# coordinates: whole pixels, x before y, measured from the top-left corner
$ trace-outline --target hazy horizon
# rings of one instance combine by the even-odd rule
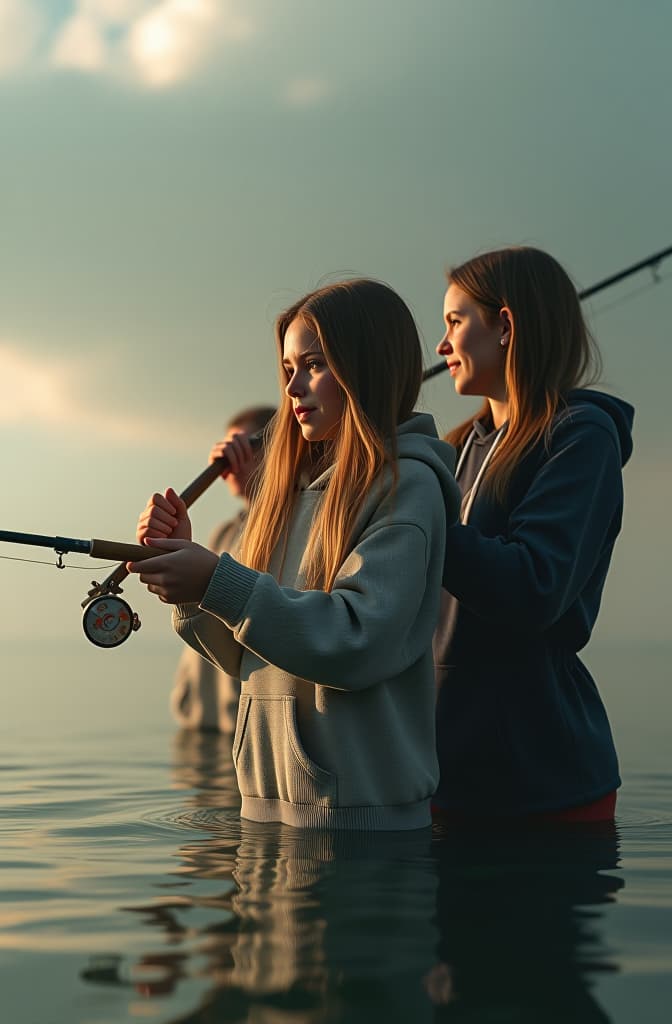
[[[510,243],[536,244],[558,257],[582,289],[672,243],[668,203],[672,156],[669,123],[671,8],[654,2],[643,11],[614,2],[543,4],[520,0],[474,2],[346,0],[334,9],[301,2],[182,0],[0,0],[1,223],[0,328],[2,475],[6,491],[2,529],[131,541],[138,514],[153,489],[187,484],[203,467],[225,420],[240,406],[277,400],[271,323],[282,307],[324,279],[359,273],[386,280],[413,308],[430,364],[440,332],[444,268],[487,248]],[[601,642],[667,643],[669,440],[663,391],[672,367],[668,330],[672,260],[661,265],[658,284],[646,271],[585,304],[605,358],[605,386],[636,406],[635,453],[626,473],[626,515],[597,628]],[[3,640],[39,637],[82,645],[78,606],[100,565],[63,573],[4,559]],[[444,374],[423,387],[422,402],[443,431],[472,410]],[[128,593],[146,623],[129,645],[152,644],[170,633],[164,609],[132,581]],[[198,539],[235,508],[224,487],[216,484],[193,510]],[[50,559],[51,553],[3,548],[2,555]]]

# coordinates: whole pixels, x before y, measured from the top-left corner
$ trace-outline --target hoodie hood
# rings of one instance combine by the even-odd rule
[[[424,462],[435,472],[442,490],[448,523],[454,522],[459,513],[461,495],[454,478],[456,455],[454,447],[438,437],[434,417],[425,413],[415,413],[409,418],[397,427],[397,455],[399,460],[412,459]]]
[[[573,389],[567,394],[568,407],[585,404],[597,407],[609,416],[617,433],[621,450],[621,466],[625,465],[631,456],[633,448],[632,431],[634,416],[634,408],[629,403],[600,391],[588,389]]]
[[[431,415],[424,413],[414,413],[410,418],[399,425],[397,429],[397,460],[410,459],[424,462],[433,470],[439,480],[446,508],[447,522],[453,523],[458,515],[461,498],[459,490],[454,478],[456,455],[454,447],[439,438],[434,419]],[[309,491],[319,491],[325,488],[333,471],[333,464],[305,488]]]

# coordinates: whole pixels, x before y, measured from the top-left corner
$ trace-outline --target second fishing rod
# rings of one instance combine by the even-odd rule
[[[229,461],[226,456],[214,460],[178,495],[189,509],[212,484],[230,468]],[[125,562],[121,562],[110,575],[100,582],[93,581],[92,586],[81,606],[86,607],[90,602],[105,595],[122,593],[120,585],[129,575]],[[265,428],[251,435],[247,438],[254,452],[263,447],[266,428]],[[424,382],[447,368],[447,364],[444,362],[428,368],[423,372],[422,381]]]
[[[578,292],[579,299],[583,301],[643,270],[649,268],[655,273],[660,263],[672,254],[672,246],[668,246],[616,273],[609,276]],[[215,460],[205,469],[179,494],[188,509],[229,467],[228,461],[225,457]],[[121,592],[120,584],[129,574],[123,561],[101,584],[94,581],[81,607],[85,607],[94,600],[108,594],[117,594]],[[445,359],[425,369],[422,376],[424,382],[446,371],[448,366]],[[249,440],[254,450],[262,448],[265,430],[252,435]]]

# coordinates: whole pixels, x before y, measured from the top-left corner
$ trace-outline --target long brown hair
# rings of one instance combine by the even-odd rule
[[[306,588],[330,590],[349,547],[354,526],[369,491],[387,465],[396,481],[396,427],[411,415],[421,386],[422,352],[415,322],[405,302],[385,284],[367,279],[355,279],[328,285],[306,295],[278,316],[275,331],[279,365],[281,398],[278,411],[270,425],[261,481],[252,506],[242,545],[242,560],[252,568],[267,572],[274,548],[285,539],[296,499],[299,476],[315,459],[311,449],[322,449],[322,466],[334,464],[308,538]],[[326,362],[343,392],[343,413],[337,437],[321,446],[304,441],[290,398],[285,392],[286,374],[282,364],[285,333],[297,317],[318,337]]]
[[[576,290],[567,273],[555,259],[543,251],[529,247],[510,247],[478,256],[450,270],[446,279],[471,297],[479,307],[485,323],[492,326],[498,321],[502,308],[507,307],[511,315],[511,333],[506,353],[505,378],[509,414],[506,432],[486,471],[484,482],[500,500],[504,497],[516,466],[525,452],[535,443],[546,438],[554,415],[569,389],[596,382],[601,372],[601,360],[598,348],[585,323]],[[445,439],[459,448],[463,445],[472,428],[473,416],[448,433]],[[477,417],[485,423],[491,417],[487,400]]]

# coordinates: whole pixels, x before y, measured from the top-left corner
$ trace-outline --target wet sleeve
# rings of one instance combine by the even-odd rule
[[[620,447],[615,436],[606,428],[591,422],[569,424],[555,432],[546,458],[521,501],[511,510],[506,536],[484,537],[476,527],[458,525],[448,528],[443,586],[471,611],[482,619],[543,631],[559,619],[581,593],[604,555],[605,546],[612,544],[620,526],[623,496]]]

